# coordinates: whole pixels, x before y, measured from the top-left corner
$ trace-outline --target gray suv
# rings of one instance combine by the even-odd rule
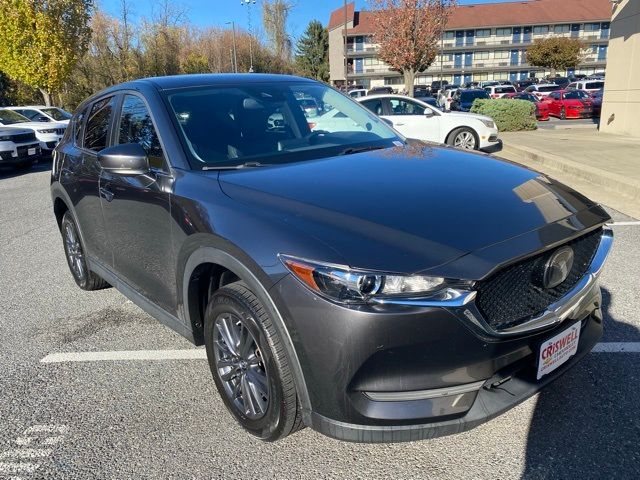
[[[612,243],[605,210],[570,188],[540,174],[496,158],[406,139],[349,97],[321,83],[296,77],[257,75],[195,75],[145,79],[110,87],[81,103],[55,153],[51,179],[53,206],[70,270],[79,287],[91,290],[113,286],[151,315],[196,344],[204,344],[216,386],[228,410],[246,430],[264,440],[276,440],[306,426],[338,439],[367,442],[408,441],[464,431],[497,416],[559,377],[594,347],[602,333],[601,296],[597,281]],[[320,113],[309,118],[299,98],[314,98]]]

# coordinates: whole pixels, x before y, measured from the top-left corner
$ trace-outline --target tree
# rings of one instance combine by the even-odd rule
[[[86,50],[91,34],[89,23],[93,0],[0,0],[0,18],[2,18],[2,30],[0,41],[0,62],[2,69],[8,76],[40,91],[46,104],[50,106],[52,92],[59,91]]]
[[[527,49],[526,56],[528,63],[534,66],[549,68],[552,76],[556,76],[556,70],[564,70],[571,67],[575,67],[582,59],[582,51],[583,45],[581,40],[564,37],[553,37],[545,39],[538,39]]]
[[[274,0],[272,1],[265,1],[263,5],[263,22],[266,33],[277,57],[283,61],[287,62],[291,59],[292,42],[290,37],[287,33],[287,21],[289,13],[293,6],[288,0]]]
[[[328,58],[329,44],[328,33],[320,21],[312,20],[309,24],[303,35],[298,41],[296,49],[296,66],[300,74],[317,80],[327,82],[329,79],[329,62]]]
[[[417,73],[426,70],[433,62],[439,50],[439,44],[449,16],[455,5],[455,0],[369,0],[373,8],[373,33],[374,41],[380,45],[379,58],[389,64],[391,68],[403,74],[405,83],[405,89],[413,96],[415,77]]]

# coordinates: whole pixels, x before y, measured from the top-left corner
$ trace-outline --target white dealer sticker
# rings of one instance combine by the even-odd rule
[[[543,343],[540,348],[538,358],[538,364],[537,379],[555,370],[571,358],[576,353],[579,341],[580,329],[581,323],[577,322],[567,329]]]

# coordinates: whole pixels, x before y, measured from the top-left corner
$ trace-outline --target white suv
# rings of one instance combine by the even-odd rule
[[[49,156],[63,136],[67,125],[62,123],[54,122],[32,122],[27,118],[13,110],[5,108],[0,108],[0,126],[12,126],[19,127],[23,129],[28,129],[34,132],[43,153]]]
[[[36,106],[13,106],[4,108],[15,111],[34,122],[56,122],[66,124],[68,124],[72,116],[72,114],[58,107]]]
[[[41,152],[39,143],[33,131],[32,130],[16,127],[0,127],[0,166],[10,166],[18,168],[29,168],[39,159]]]
[[[554,91],[562,90],[562,87],[556,84],[535,84],[528,87],[523,91],[528,93],[532,93],[534,95],[539,99],[547,96]]]
[[[509,85],[496,85],[494,86],[488,86],[483,88],[489,95],[491,99],[501,98],[505,96],[506,94],[517,93],[516,87]]]
[[[367,108],[392,124],[394,128],[406,137],[426,141],[447,144],[460,148],[473,150],[490,148],[498,144],[498,130],[494,122],[490,117],[466,112],[443,112],[417,99],[399,95],[375,95],[357,99]]]
[[[571,83],[566,87],[567,90],[576,89],[585,91],[589,93],[596,92],[604,87],[604,80],[585,80],[583,81],[579,81]]]

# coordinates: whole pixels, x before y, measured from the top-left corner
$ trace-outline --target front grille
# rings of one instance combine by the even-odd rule
[[[56,130],[55,128],[55,133],[59,135],[64,135],[65,132],[65,128],[57,128]]]
[[[38,144],[34,144],[34,145],[21,146],[17,148],[18,159],[19,158],[21,158],[29,156],[28,150],[30,149],[34,149],[35,151],[35,155],[40,154],[39,149],[40,151]]]
[[[546,289],[536,284],[534,278],[548,259],[557,249],[530,257],[520,262],[508,266],[500,270],[485,280],[476,283],[477,294],[476,305],[488,323],[494,330],[498,331],[519,325],[542,313],[552,304],[559,300],[571,290],[587,272],[599,245],[603,230],[599,229],[566,243],[574,250],[574,259],[573,266],[566,280],[554,288]]]
[[[31,141],[35,141],[36,139],[35,133],[31,132],[33,133],[27,133],[17,134],[11,135],[11,138],[14,143],[22,143]]]

